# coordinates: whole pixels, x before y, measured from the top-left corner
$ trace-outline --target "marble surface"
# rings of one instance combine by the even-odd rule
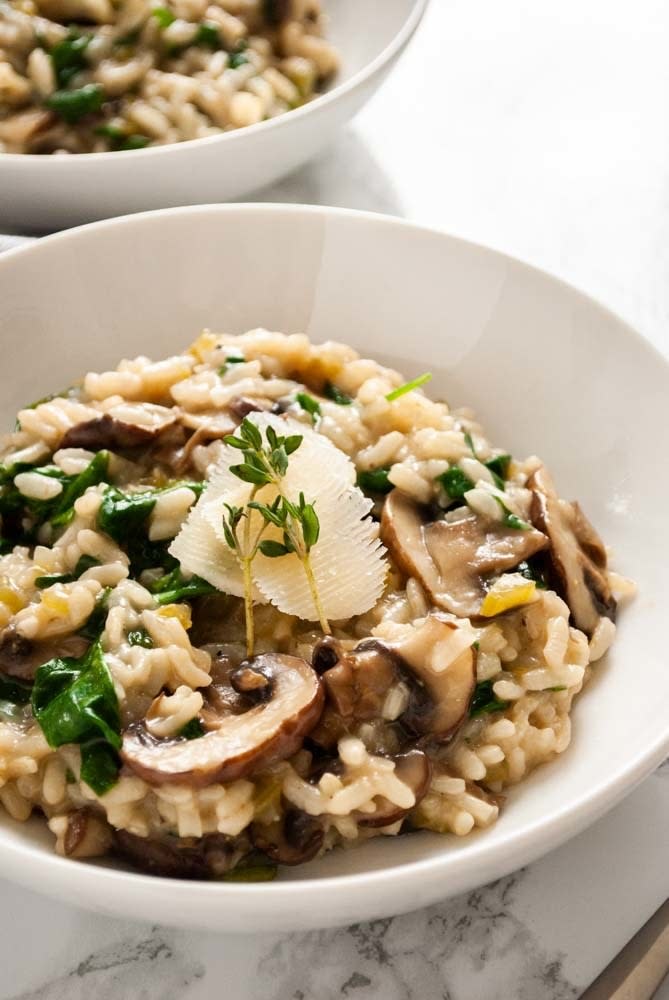
[[[325,156],[256,198],[341,205],[401,215],[499,248],[555,272],[610,305],[669,354],[669,9],[663,0],[508,0],[433,0],[425,21],[392,79]],[[587,832],[532,866],[490,886],[417,913],[340,930],[298,935],[237,937],[176,931],[93,916],[2,883],[4,904],[0,940],[0,1000],[117,1000],[205,1000],[220,995],[232,1000],[378,1000],[564,1000],[576,998],[669,894],[665,833],[669,824],[669,763]]]

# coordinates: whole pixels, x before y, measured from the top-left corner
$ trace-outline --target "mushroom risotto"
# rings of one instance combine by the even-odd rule
[[[299,865],[336,846],[421,829],[464,836],[497,820],[506,789],[569,746],[571,702],[614,638],[616,601],[632,591],[630,582],[608,571],[605,547],[577,503],[563,501],[539,458],[518,459],[490,445],[472,415],[427,398],[428,374],[410,382],[340,343],[311,344],[307,337],[254,330],[237,337],[203,332],[186,352],[163,360],[131,359],[21,410],[2,451],[0,595],[0,801],[15,820],[44,813],[59,853],[76,858],[114,853],[155,874],[249,880],[270,878],[279,864]]]
[[[0,153],[82,153],[129,150],[199,138],[261,122],[308,102],[338,67],[338,52],[322,37],[324,22],[320,0],[7,0],[0,0]]]

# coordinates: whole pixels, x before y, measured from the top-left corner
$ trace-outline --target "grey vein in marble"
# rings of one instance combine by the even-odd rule
[[[548,952],[525,923],[514,912],[514,901],[524,873],[520,872],[443,904],[393,919],[382,919],[336,931],[322,931],[300,936],[293,935],[276,941],[259,965],[253,1000],[303,1000],[317,996],[321,1000],[349,997],[358,1000],[464,1000],[480,994],[488,1000],[509,1000],[511,988],[515,1000],[575,1000],[579,991],[564,975],[562,953]],[[497,987],[491,983],[488,973],[491,964],[495,966]]]
[[[70,971],[33,990],[15,995],[11,1000],[90,1000],[93,996],[98,1000],[120,1000],[120,998],[141,996],[142,1000],[180,1000],[194,982],[204,976],[205,970],[202,963],[190,957],[187,949],[173,941],[174,934],[154,927],[147,936],[142,936],[142,929],[136,928],[128,933],[126,937],[111,945],[103,947],[91,954]]]

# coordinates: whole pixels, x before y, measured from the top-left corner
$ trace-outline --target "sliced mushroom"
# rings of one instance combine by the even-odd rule
[[[395,764],[395,776],[411,789],[415,797],[414,807],[419,803],[426,793],[430,785],[432,773],[432,766],[430,760],[426,754],[420,750],[414,749],[406,753],[393,757]],[[376,811],[370,814],[358,812],[354,815],[360,825],[375,828],[389,826],[403,819],[410,810],[399,807],[381,796],[376,802]]]
[[[528,483],[533,495],[531,510],[532,519],[550,538],[549,557],[559,591],[569,606],[574,625],[591,637],[602,616],[615,620],[616,602],[612,594],[606,571],[607,561],[606,551],[599,536],[576,502],[572,503],[560,499],[548,471],[542,466],[531,477]]]
[[[475,655],[472,647],[473,635],[434,612],[427,617],[422,625],[412,630],[406,637],[389,644],[391,650],[400,657],[417,682],[412,688],[408,707],[401,717],[402,723],[414,732],[441,742],[449,741],[466,718],[476,682]]]
[[[488,521],[475,514],[467,515],[458,521],[430,520],[426,512],[395,488],[386,498],[381,521],[381,537],[401,571],[419,580],[436,605],[460,617],[476,617],[486,592],[485,585],[486,579],[516,566],[548,545],[548,538],[537,529],[519,530]]]
[[[380,641],[372,639],[362,641],[351,652],[344,652],[340,643],[331,636],[326,636],[316,644],[312,658],[314,669],[322,675],[327,697],[325,709],[317,727],[310,733],[310,739],[322,748],[332,749],[341,737],[353,731],[358,723],[380,718],[389,689],[402,679],[399,661],[393,652]]]
[[[249,676],[258,675],[268,682],[261,687],[263,701],[242,715],[226,715],[218,720],[216,727],[198,739],[168,742],[153,740],[142,725],[128,731],[124,738],[121,756],[130,768],[151,784],[186,783],[200,787],[218,781],[231,781],[250,774],[263,766],[288,757],[300,747],[303,739],[317,723],[323,707],[324,696],[320,679],[302,658],[278,654],[263,654],[243,663],[231,678],[232,686],[249,694]]]
[[[183,426],[198,433],[198,443],[207,440],[222,438],[233,433],[238,425],[238,420],[232,418],[229,413],[219,410],[210,410],[198,413],[183,413],[180,419]]]
[[[79,447],[94,451],[107,448],[111,450],[120,452],[146,446],[156,442],[177,425],[177,417],[172,409],[154,404],[146,403],[124,403],[118,405],[99,417],[78,424],[68,430],[60,443],[60,448]]]
[[[281,820],[265,825],[257,823],[253,825],[251,835],[254,845],[273,861],[286,865],[296,865],[311,861],[319,852],[324,842],[324,828],[319,820],[296,808],[288,808]]]
[[[260,397],[238,396],[230,401],[227,408],[237,421],[240,421],[249,414],[253,412],[271,411],[274,405],[272,400],[266,398]]]
[[[233,838],[220,834],[210,834],[199,838],[141,837],[124,830],[116,830],[114,837],[115,851],[139,869],[154,875],[190,879],[200,879],[220,876],[230,871],[247,852],[250,846],[245,837]]]
[[[105,820],[86,809],[79,809],[67,815],[67,827],[63,837],[62,848],[65,856],[76,858],[97,857],[102,856],[108,852],[112,844],[113,836],[111,827]]]
[[[81,636],[72,635],[57,639],[38,641],[27,638],[19,633],[15,626],[11,625],[5,629],[0,642],[0,672],[25,680],[33,680],[39,667],[54,657],[80,657],[89,646],[89,642]]]

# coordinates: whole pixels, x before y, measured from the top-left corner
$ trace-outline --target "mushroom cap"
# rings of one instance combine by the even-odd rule
[[[411,691],[409,707],[401,716],[402,724],[419,734],[444,743],[451,738],[466,718],[476,682],[475,653],[473,648],[474,634],[441,617],[437,612],[426,617],[421,625],[412,629],[405,636],[389,645],[418,683]]]
[[[187,879],[203,879],[222,875],[233,868],[241,854],[249,849],[243,838],[234,839],[222,834],[209,834],[199,838],[151,837],[141,837],[120,828],[114,832],[114,847],[116,852],[139,869],[154,875]]]
[[[560,499],[547,469],[543,465],[530,478],[528,485],[532,491],[531,515],[533,522],[546,532],[550,541],[549,558],[558,589],[568,605],[575,626],[590,637],[593,633],[602,616],[615,620],[616,605],[606,573],[607,561],[606,550],[598,534],[576,502],[572,503]]]
[[[240,715],[226,715],[218,720],[217,727],[194,740],[157,741],[149,735],[144,725],[131,727],[124,736],[121,757],[127,766],[151,784],[180,783],[202,786],[217,782],[228,782],[248,775],[262,767],[288,757],[300,747],[303,739],[317,723],[323,707],[324,696],[320,678],[302,658],[278,654],[264,654],[245,662],[238,670],[253,672],[267,679],[267,684],[262,690],[267,699]]]
[[[4,631],[0,640],[0,672],[24,680],[33,680],[39,667],[51,659],[57,657],[80,657],[90,645],[88,640],[75,634],[43,640],[29,639],[18,632],[14,625],[9,625]]]
[[[142,402],[119,404],[100,416],[75,425],[66,432],[60,444],[61,448],[79,447],[94,451],[105,449],[120,452],[152,444],[177,425],[177,416],[173,410],[159,405]]]
[[[487,578],[514,567],[548,545],[547,537],[536,529],[517,530],[496,522],[489,522],[475,514],[469,514],[457,521],[430,520],[426,511],[395,488],[385,499],[381,524],[381,537],[400,569],[408,575],[418,579],[437,606],[460,617],[475,617],[479,615]]]
[[[267,825],[257,823],[252,826],[251,835],[254,845],[273,861],[285,865],[297,865],[311,861],[319,852],[324,842],[324,828],[319,820],[294,807],[286,810],[281,819]]]
[[[419,803],[426,793],[430,785],[432,773],[432,766],[429,758],[424,752],[418,749],[413,749],[405,753],[390,758],[395,762],[395,776],[412,790],[415,800],[413,808]],[[355,817],[360,825],[375,828],[388,826],[402,820],[411,810],[400,807],[381,796],[376,803],[376,812],[369,814],[357,812]]]

